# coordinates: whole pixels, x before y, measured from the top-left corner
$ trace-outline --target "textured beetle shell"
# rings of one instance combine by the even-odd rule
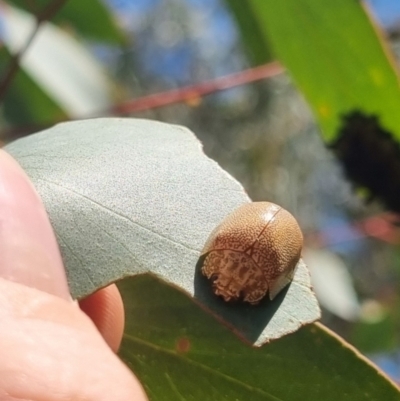
[[[292,280],[296,266],[300,258],[303,241],[303,236],[295,218],[288,212],[279,206],[268,202],[254,202],[243,205],[225,218],[220,225],[215,228],[208,239],[203,249],[202,253],[205,257],[201,270],[204,275],[213,281],[213,289],[215,294],[221,296],[226,302],[241,299],[252,304],[257,304],[268,292],[271,300]]]

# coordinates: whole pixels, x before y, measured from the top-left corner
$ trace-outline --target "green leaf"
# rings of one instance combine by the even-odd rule
[[[52,20],[52,22],[57,24],[71,26],[81,35],[88,39],[114,44],[123,44],[126,37],[116,22],[111,10],[105,4],[105,2],[98,0],[68,0],[66,4],[62,7]],[[49,0],[35,0],[33,3],[25,0],[8,0],[8,2],[31,13],[36,14],[49,4]]]
[[[59,105],[49,96],[41,88],[22,68],[18,72],[5,96],[3,105],[4,115],[8,122],[18,125],[28,124],[33,122],[38,123],[47,123],[56,119],[62,119],[67,117],[65,113]],[[9,54],[4,47],[0,51],[0,61],[9,60]]]
[[[126,276],[151,273],[191,295],[199,303],[227,322],[249,341],[258,345],[296,330],[300,327],[319,318],[319,309],[315,297],[310,288],[309,274],[303,262],[299,262],[293,283],[283,291],[273,302],[266,300],[256,307],[249,305],[237,305],[233,307],[212,294],[210,283],[199,273],[200,251],[213,228],[234,209],[249,200],[242,187],[213,161],[205,156],[198,141],[191,132],[184,128],[152,121],[128,119],[94,119],[58,125],[51,129],[19,140],[7,146],[6,150],[16,158],[31,178],[44,202],[57,235],[67,270],[73,296],[80,298]]]
[[[340,116],[358,110],[366,114],[378,114],[383,127],[400,140],[400,101],[399,78],[394,68],[394,63],[362,6],[362,2],[345,0],[338,0],[327,2],[316,0],[283,0],[279,1],[249,0],[246,8],[253,10],[249,29],[260,32],[259,39],[260,43],[267,42],[271,44],[277,58],[287,67],[295,82],[310,104],[323,130],[323,135],[327,141],[333,141],[341,124]],[[269,53],[269,46],[264,51]],[[250,35],[244,31],[245,36]]]
[[[20,62],[21,71],[16,80],[12,82],[10,92],[6,100],[6,116],[17,123],[26,122],[45,122],[57,120],[66,116],[82,117],[111,107],[110,82],[106,75],[97,62],[83,46],[72,37],[52,24],[46,23],[41,28],[40,32],[31,45]],[[16,54],[25,45],[35,25],[35,21],[32,15],[13,7],[6,7],[2,15],[4,35],[1,60],[5,66],[10,63],[10,54]],[[21,119],[17,119],[21,109]]]
[[[254,11],[251,2],[240,0],[225,0],[231,11],[237,23],[242,35],[242,41],[251,61],[257,65],[273,61],[273,56],[270,49],[270,45],[267,37],[263,33],[263,27],[259,24],[255,24],[254,17]]]
[[[394,318],[387,311],[382,311],[380,317],[374,321],[359,321],[352,327],[351,336],[351,340],[354,345],[363,352],[372,353],[391,351],[396,349],[398,334],[398,326],[397,326]]]
[[[210,316],[202,311],[185,295],[149,276],[142,276],[137,278],[121,281],[120,286],[126,306],[126,330],[120,354],[135,373],[144,386],[151,401],[184,400],[201,401],[208,400],[297,401],[312,400],[321,401],[389,401],[400,400],[400,394],[397,387],[349,345],[321,325],[316,324],[307,326],[293,334],[260,348],[253,348],[242,342]]]

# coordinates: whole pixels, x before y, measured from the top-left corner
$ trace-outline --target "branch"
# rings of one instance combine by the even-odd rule
[[[201,83],[188,86],[181,88],[139,98],[120,103],[111,110],[114,114],[120,115],[162,107],[176,103],[196,101],[202,97],[213,93],[260,80],[272,77],[283,73],[284,69],[278,62],[273,62],[256,67]]]
[[[89,118],[114,115],[120,116],[136,112],[159,108],[178,103],[189,102],[199,99],[204,96],[217,92],[279,75],[284,72],[284,68],[277,62],[273,62],[260,66],[200,83],[139,98],[126,101],[116,105],[107,110],[100,111],[84,118]],[[5,142],[48,127],[62,121],[60,120],[39,124],[34,124],[27,126],[21,126],[1,131],[0,136]]]

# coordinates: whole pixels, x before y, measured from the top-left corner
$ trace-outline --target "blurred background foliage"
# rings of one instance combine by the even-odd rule
[[[388,213],[378,201],[368,201],[365,191],[354,187],[344,176],[342,167],[324,143],[310,108],[288,74],[272,72],[269,79],[252,79],[251,67],[273,61],[275,54],[267,37],[252,20],[254,13],[249,2],[223,0],[29,0],[0,1],[0,30],[3,45],[0,51],[0,97],[2,101],[0,139],[4,143],[39,130],[62,120],[117,115],[154,119],[186,126],[193,130],[204,145],[205,152],[242,183],[253,200],[268,200],[282,205],[297,217],[305,234],[304,258],[311,271],[315,289],[323,308],[323,322],[374,360],[396,380],[400,382],[400,307],[399,286],[400,272],[399,231],[396,216]],[[400,54],[400,3],[387,0],[372,0],[367,4],[392,52]],[[247,69],[251,83],[238,85],[232,78],[232,88],[200,96],[203,83]],[[173,100],[170,91],[189,85],[193,90]],[[351,62],[344,57],[339,61],[344,64]],[[338,17],[331,13],[328,23]]]

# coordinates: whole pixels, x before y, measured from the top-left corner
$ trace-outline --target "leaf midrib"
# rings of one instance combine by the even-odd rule
[[[206,365],[188,358],[185,358],[182,354],[163,348],[162,347],[131,335],[125,333],[124,338],[129,341],[135,342],[157,351],[163,353],[181,360],[196,367],[204,370],[210,373],[220,377],[228,381],[236,384],[250,391],[257,392],[262,395],[268,397],[272,401],[284,401],[284,400],[264,391],[264,390],[251,386],[235,378],[218,371],[216,371]]]

